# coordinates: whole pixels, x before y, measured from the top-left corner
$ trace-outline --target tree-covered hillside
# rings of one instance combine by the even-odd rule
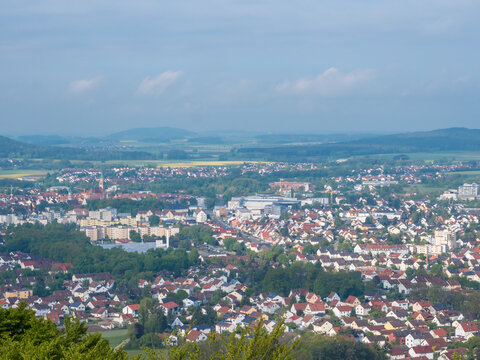
[[[269,147],[249,147],[238,149],[237,152],[241,154],[247,154],[251,156],[264,157],[271,159],[305,159],[319,157],[344,157],[358,155],[363,155],[393,153],[429,152],[446,151],[476,151],[480,150],[480,129],[454,128],[422,132],[416,132],[364,138],[359,140],[324,144],[312,145],[283,146]]]
[[[135,160],[140,159],[144,160],[155,159],[154,154],[144,151],[123,151],[117,150],[99,151],[95,150],[89,151],[83,149],[67,147],[43,146],[16,141],[4,136],[0,136],[0,158],[12,158],[35,159],[57,159],[80,160]]]

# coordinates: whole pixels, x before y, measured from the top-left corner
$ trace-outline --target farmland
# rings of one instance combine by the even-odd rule
[[[36,178],[45,176],[48,172],[44,170],[20,169],[15,169],[17,170],[0,170],[0,178],[8,179],[29,178]]]

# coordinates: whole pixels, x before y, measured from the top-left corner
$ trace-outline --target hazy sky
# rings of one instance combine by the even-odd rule
[[[480,0],[332,0],[328,1],[254,0],[134,0],[0,0],[0,134],[64,134],[99,135],[134,127],[173,126],[201,131],[219,128],[282,132],[383,131],[404,131],[459,126],[480,128]]]

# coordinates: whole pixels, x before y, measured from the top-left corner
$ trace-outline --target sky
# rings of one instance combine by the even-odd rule
[[[128,0],[0,0],[0,134],[49,134],[97,136],[137,127],[173,126],[197,131],[234,130],[277,133],[378,132],[400,132],[435,129],[457,126],[480,128],[480,45],[480,0],[215,0]]]

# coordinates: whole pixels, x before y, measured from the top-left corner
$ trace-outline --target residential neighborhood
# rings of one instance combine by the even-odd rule
[[[120,286],[122,279],[107,272],[77,273],[74,264],[20,251],[8,251],[0,254],[0,268],[6,275],[0,289],[3,309],[18,307],[23,303],[39,317],[49,319],[60,326],[68,315],[102,331],[125,328],[145,319],[145,298],[150,299],[148,312],[156,311],[163,318],[162,333],[177,332],[193,342],[206,341],[210,332],[232,333],[262,321],[266,329],[271,331],[281,320],[290,334],[309,332],[323,336],[348,336],[359,342],[389,348],[391,359],[453,358],[452,348],[479,335],[474,293],[480,278],[480,248],[478,229],[480,212],[461,203],[415,196],[385,190],[400,185],[421,183],[419,172],[438,180],[455,166],[445,166],[396,168],[393,174],[383,176],[383,167],[360,170],[359,174],[332,178],[321,187],[310,183],[281,181],[269,183],[270,193],[234,197],[226,202],[205,206],[205,198],[187,194],[120,191],[123,184],[94,171],[83,172],[91,175],[92,189],[73,193],[68,186],[3,195],[3,208],[26,207],[26,212],[1,215],[6,240],[11,229],[37,224],[43,226],[74,226],[95,246],[108,250],[113,246],[146,254],[157,249],[167,252],[175,249],[198,250],[199,263],[177,271],[163,270]],[[277,283],[253,282],[250,277],[258,266],[266,266],[264,276],[293,267],[329,274],[356,274],[353,287],[334,292],[317,281],[306,287],[283,286],[281,277]],[[113,207],[123,201],[142,206],[130,212]],[[115,183],[113,190],[105,190],[105,183]],[[97,202],[111,205],[92,209]],[[256,171],[271,169],[259,164]],[[210,176],[226,176],[219,170]],[[153,208],[145,208],[142,203],[153,203]],[[467,300],[454,299],[456,292]]]

